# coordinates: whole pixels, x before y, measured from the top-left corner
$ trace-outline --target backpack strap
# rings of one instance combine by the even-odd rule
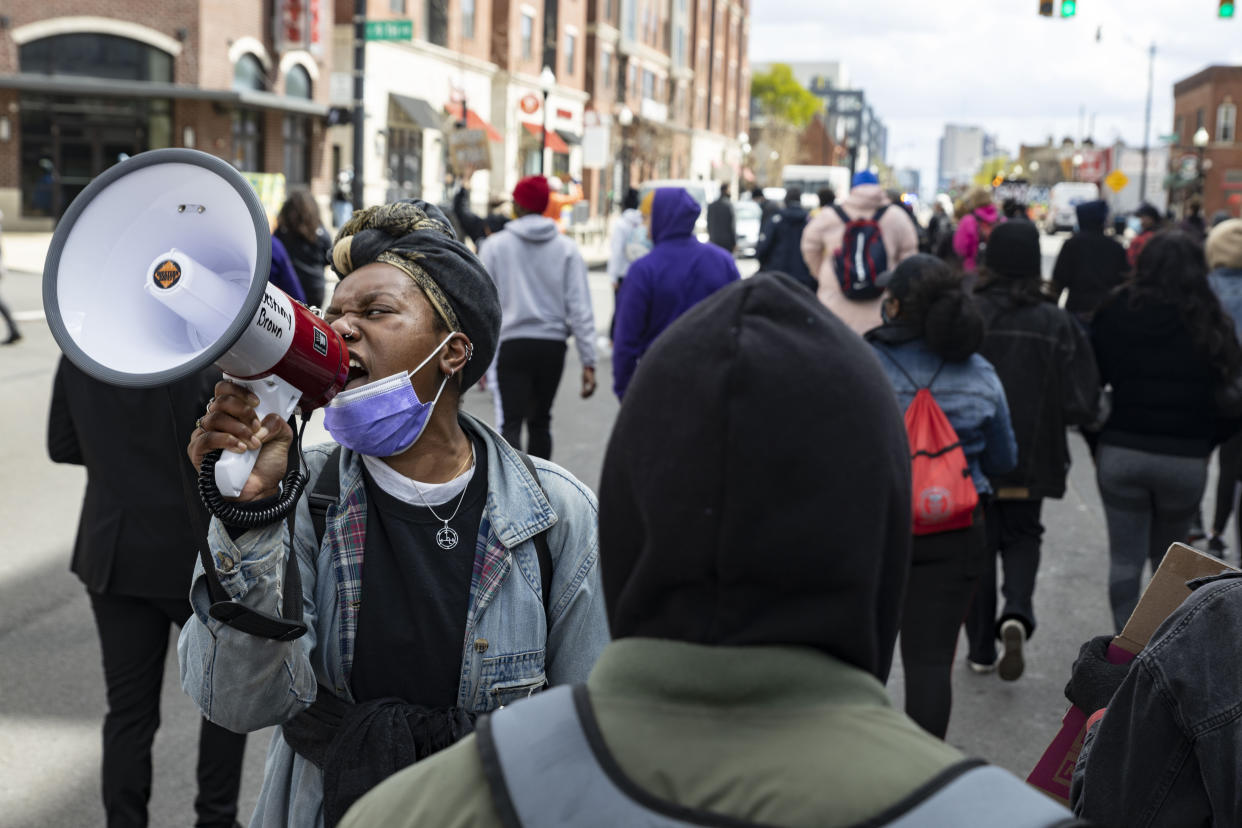
[[[313,490],[308,496],[308,506],[317,543],[321,546],[326,529],[326,518],[328,510],[339,500],[339,470],[342,447],[338,445],[329,455]]]
[[[873,220],[878,222],[885,213],[890,206],[893,206],[890,204],[885,204],[878,209],[874,215]]]
[[[916,390],[930,389],[942,371],[946,363],[943,359],[929,382],[925,385],[920,385],[900,363],[889,352],[886,346],[881,345],[877,348],[901,373]]]
[[[848,225],[852,220],[846,212],[837,203],[830,206],[835,212],[844,224]]]
[[[892,828],[919,828],[930,825],[950,825],[962,828],[1003,825],[1013,828],[1066,828],[1087,824],[1076,819],[1068,809],[1001,768],[974,760],[964,760],[940,773],[904,800],[866,824]]]
[[[539,566],[542,597],[545,613],[547,630],[550,635],[552,627],[552,602],[551,597],[553,569],[553,563],[547,539],[547,528],[532,537],[536,549]],[[526,468],[546,497],[546,491],[542,485],[538,473],[532,460],[525,452],[515,449]]]

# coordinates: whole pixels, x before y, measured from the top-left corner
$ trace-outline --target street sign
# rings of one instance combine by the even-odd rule
[[[528,93],[519,100],[519,106],[522,112],[529,115],[538,111],[540,107],[540,100],[534,93]]]
[[[490,169],[490,153],[486,131],[481,129],[461,129],[448,132],[448,144],[451,165],[458,171],[468,170],[475,171]]]
[[[1114,169],[1105,179],[1105,183],[1115,194],[1120,192],[1129,184],[1129,178],[1121,169]]]
[[[1162,143],[1171,144],[1171,145],[1179,143],[1180,139],[1180,135],[1176,133],[1158,136],[1157,140]]]
[[[366,41],[407,41],[413,38],[413,27],[412,20],[394,19],[390,20],[366,21]]]

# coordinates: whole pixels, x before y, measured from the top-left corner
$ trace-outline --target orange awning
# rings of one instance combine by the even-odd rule
[[[541,131],[546,135],[546,146],[555,153],[562,154],[569,154],[570,150],[568,146],[565,142],[558,134],[551,130],[542,130],[540,125],[527,122],[523,122],[523,125],[531,135],[539,139]]]
[[[502,142],[503,138],[498,131],[487,122],[473,109],[467,109],[466,118],[466,128],[484,130],[491,141],[496,142]],[[459,122],[462,120],[461,112],[463,104],[457,103],[448,103],[445,108],[449,115]]]

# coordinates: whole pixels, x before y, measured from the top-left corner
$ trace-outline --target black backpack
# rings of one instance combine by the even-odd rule
[[[839,205],[833,205],[834,210],[845,225],[841,246],[834,253],[834,268],[843,296],[854,301],[865,301],[877,298],[883,293],[883,288],[877,284],[879,277],[888,271],[887,251],[884,244],[879,221],[890,205],[884,205],[870,218],[852,220]]]
[[[321,546],[326,529],[327,511],[339,500],[339,470],[341,447],[337,446],[328,457],[314,488],[308,496],[308,505],[317,544]],[[545,529],[533,537],[539,563],[541,591],[548,631],[552,629],[551,598],[553,564]],[[528,455],[515,449],[528,471],[545,494],[536,469]]]

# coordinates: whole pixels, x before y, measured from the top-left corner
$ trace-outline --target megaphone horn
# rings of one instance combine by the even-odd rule
[[[90,183],[70,206],[54,234],[44,270],[43,292],[45,312],[51,332],[67,358],[91,377],[124,387],[159,387],[215,364],[233,381],[248,388],[259,398],[258,417],[274,412],[287,419],[299,406],[304,414],[330,401],[345,386],[349,359],[343,339],[319,317],[268,282],[272,247],[266,214],[252,186],[226,162],[196,150],[166,149],[141,153],[115,165]],[[215,481],[223,496],[238,496],[257,458],[257,449],[242,454],[227,453],[215,464]]]

